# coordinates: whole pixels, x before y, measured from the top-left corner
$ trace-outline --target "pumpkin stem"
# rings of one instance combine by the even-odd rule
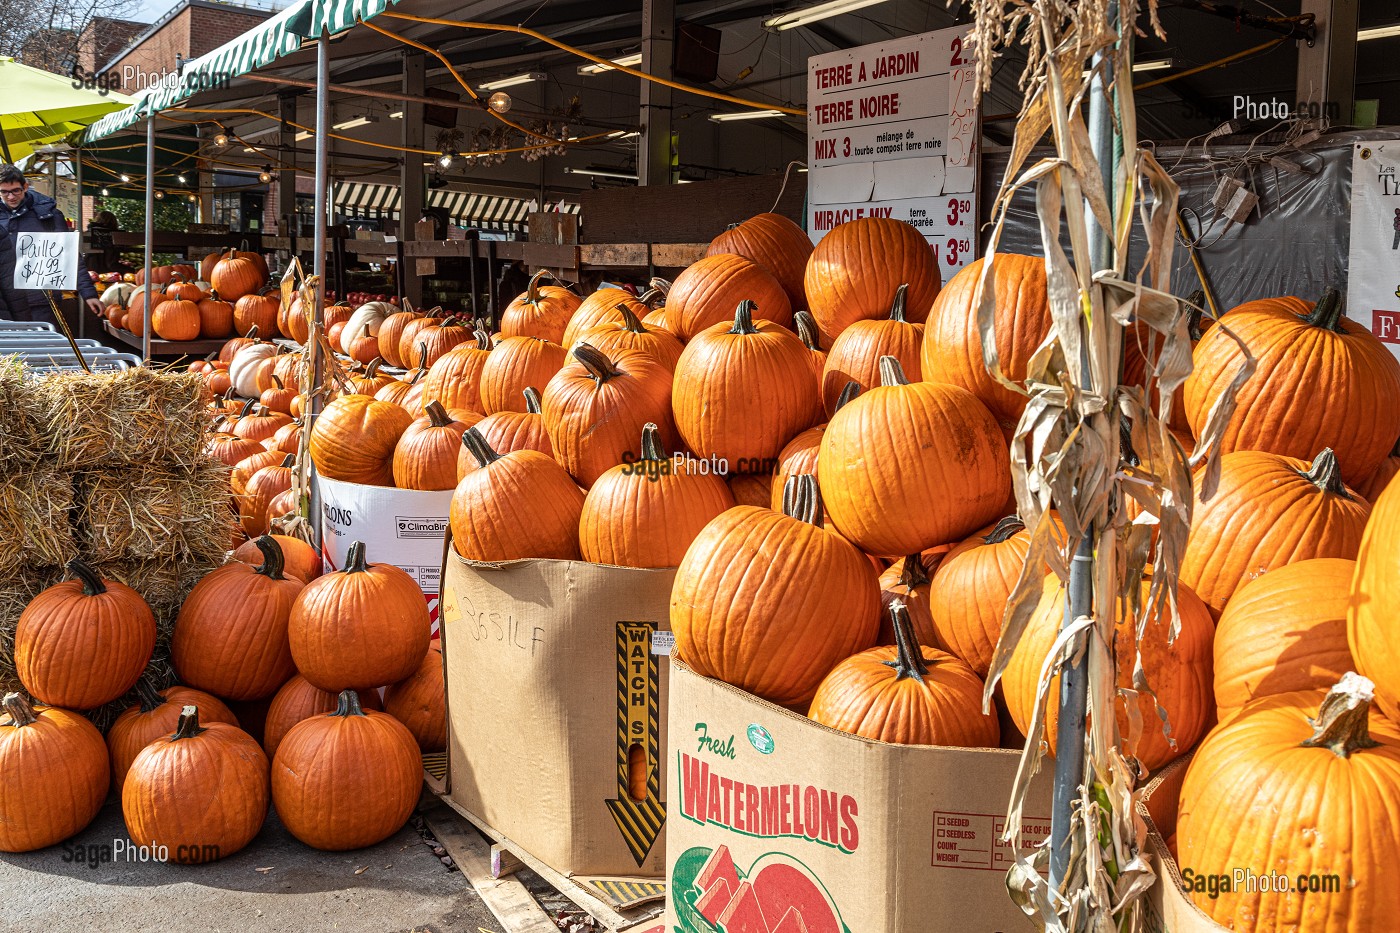
[[[641,440],[641,459],[651,461],[665,461],[667,457],[664,447],[660,439],[658,426],[654,423],[647,423],[643,428]]]
[[[368,380],[375,378],[379,370],[383,363],[382,357],[376,357],[366,366],[363,378]],[[366,329],[369,327],[366,324]]]
[[[1354,672],[1348,672],[1330,690],[1322,702],[1317,718],[1308,720],[1314,728],[1313,735],[1301,743],[1302,747],[1326,748],[1338,757],[1345,759],[1358,750],[1375,747],[1381,744],[1369,736],[1368,717],[1374,694],[1374,685],[1372,681]]]
[[[893,300],[889,320],[901,323],[906,323],[906,311],[908,283],[899,285]]]
[[[1324,448],[1313,461],[1309,469],[1301,474],[1315,485],[1329,493],[1341,496],[1347,499],[1352,498],[1341,478],[1339,467],[1335,453],[1329,448]]]
[[[533,414],[537,415],[541,414],[541,400],[538,390],[531,386],[528,386],[522,391],[526,401],[527,412]]]
[[[585,368],[598,384],[604,383],[622,373],[603,352],[587,343],[578,343],[571,353]]]
[[[16,692],[6,693],[0,703],[11,718],[10,725],[17,728],[31,725],[37,721],[37,717],[30,703],[26,701],[22,695]]]
[[[163,705],[166,701],[156,689],[154,684],[149,677],[142,676],[138,681],[135,688],[140,704],[140,711],[144,714],[149,713]]]
[[[418,367],[419,371],[427,369],[428,347],[426,341],[422,341],[418,343],[419,355]]]
[[[646,334],[648,331],[632,310],[628,307],[626,303],[618,303],[614,309],[621,312],[623,320],[623,326],[625,330],[635,334]]]
[[[249,340],[257,341],[258,339],[259,330],[258,325],[255,324],[250,327],[245,336]]]
[[[263,558],[263,562],[254,572],[274,580],[283,580],[285,563],[283,552],[277,541],[269,535],[263,535],[253,540]]]
[[[906,556],[903,560],[899,581],[901,585],[911,590],[928,584],[930,579],[919,553],[914,553]]]
[[[1312,311],[1303,318],[1308,324],[1338,333],[1344,332],[1340,322],[1343,314],[1342,296],[1339,290],[1329,285],[1324,291]]]
[[[247,417],[252,409],[254,405],[258,404],[257,399],[249,399],[244,404],[239,413],[239,418]]]
[[[172,737],[172,741],[196,737],[205,730],[199,723],[197,706],[193,705],[187,705],[182,707],[176,730]]]
[[[920,645],[917,641],[908,609],[902,600],[896,599],[891,601],[889,608],[892,620],[898,653],[896,660],[881,662],[895,669],[897,681],[910,677],[922,684],[929,670]]]
[[[659,277],[652,277],[648,283],[650,289],[659,292],[663,299],[668,295],[672,285],[672,281]]]
[[[885,387],[901,385],[909,385],[909,381],[897,357],[885,355],[879,358],[878,366],[881,379],[881,386]]]
[[[478,350],[489,351],[492,347],[491,334],[478,322],[474,330],[476,342],[476,347]]]
[[[462,436],[462,442],[481,469],[496,461],[501,459],[501,455],[495,452],[490,446],[484,437],[476,428],[472,427],[466,430]]]
[[[212,363],[216,361],[219,353],[219,351],[217,350],[212,351],[204,357],[204,361],[207,362]]]
[[[281,468],[291,468],[295,460],[294,454],[288,454],[284,459],[280,465]]]
[[[429,418],[431,426],[437,428],[442,428],[451,426],[453,421],[441,404],[440,401],[435,399],[425,406],[425,412]]]
[[[759,333],[753,322],[753,312],[757,310],[757,304],[751,300],[743,300],[736,309],[734,323],[728,334],[734,334],[751,335]]]
[[[639,295],[637,300],[651,310],[664,306],[665,293],[658,288],[650,288]]]
[[[998,521],[991,531],[983,537],[983,542],[988,545],[999,544],[1004,542],[1025,529],[1025,525],[1018,515],[1013,514],[1005,517]]]
[[[800,338],[806,347],[813,352],[821,352],[820,339],[820,331],[813,317],[808,312],[800,311],[794,317],[797,331]]]
[[[90,565],[77,557],[69,560],[65,566],[69,573],[81,580],[85,596],[96,596],[107,592],[105,585],[97,571]]]
[[[784,486],[783,503],[783,513],[788,516],[820,528],[824,527],[823,518],[823,504],[819,488],[815,477],[809,474],[796,474],[789,477]]]
[[[343,572],[347,574],[366,572],[369,566],[366,559],[366,548],[363,541],[354,541],[351,545],[347,553],[345,566]]]
[[[282,379],[274,373],[271,377],[275,387],[279,391],[285,390],[285,386]]]
[[[531,277],[527,287],[526,302],[530,304],[534,304],[538,303],[540,299],[539,292],[539,282],[544,276],[548,275],[553,276],[546,270],[540,270]]]
[[[353,689],[345,689],[338,696],[336,709],[331,715],[342,717],[355,716],[367,716],[362,708],[357,691]]]
[[[851,380],[846,383],[837,399],[833,412],[838,411],[847,404],[856,398],[861,393],[861,386],[856,380]]]

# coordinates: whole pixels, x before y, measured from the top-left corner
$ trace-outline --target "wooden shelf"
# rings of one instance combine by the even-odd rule
[[[187,356],[195,359],[202,358],[211,352],[219,351],[227,341],[223,339],[213,339],[186,341],[166,341],[153,336],[150,343],[152,356]],[[140,353],[143,343],[142,338],[112,325],[109,321],[103,320],[101,325],[109,335],[134,348]]]

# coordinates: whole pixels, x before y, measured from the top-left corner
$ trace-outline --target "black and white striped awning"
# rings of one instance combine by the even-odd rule
[[[428,206],[446,208],[453,223],[463,227],[505,231],[523,231],[529,214],[540,209],[538,200],[487,195],[443,189],[431,189],[426,192]],[[399,186],[346,182],[334,185],[333,198],[336,211],[349,217],[368,217],[398,219],[401,203]],[[576,202],[545,202],[542,210],[577,214],[581,208]]]

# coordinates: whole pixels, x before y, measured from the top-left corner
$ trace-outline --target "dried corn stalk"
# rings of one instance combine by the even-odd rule
[[[1254,368],[1249,358],[1210,416],[1194,454],[1188,456],[1167,430],[1173,393],[1190,372],[1189,305],[1169,294],[1178,187],[1136,138],[1130,56],[1116,23],[1132,28],[1142,10],[1137,0],[972,0],[979,93],[988,87],[997,50],[1021,36],[1029,57],[1022,83],[1026,95],[1002,189],[993,208],[993,227],[975,300],[985,364],[996,380],[1030,397],[1011,447],[1017,508],[1034,537],[1022,576],[1009,602],[986,686],[986,705],[1040,598],[1042,561],[1068,582],[1072,558],[1086,534],[1092,545],[1092,608],[1069,622],[1043,662],[1034,713],[1005,824],[1017,861],[1006,879],[1013,898],[1043,931],[1137,930],[1143,921],[1139,899],[1156,878],[1144,849],[1145,831],[1131,809],[1139,769],[1119,748],[1133,748],[1145,728],[1171,728],[1168,722],[1130,722],[1127,736],[1120,735],[1113,705],[1121,694],[1131,717],[1139,694],[1153,693],[1137,657],[1130,689],[1119,689],[1113,639],[1117,619],[1134,619],[1139,635],[1160,608],[1177,633],[1176,582],[1193,506],[1191,467],[1206,461],[1202,493],[1210,495],[1219,476],[1216,449],[1236,391]],[[1048,842],[1028,852],[1019,836],[1026,791],[1043,758],[1041,743],[1052,679],[1074,658],[1084,658],[1087,670],[1085,764],[1069,827],[1069,857],[1058,891],[1039,873],[1049,861]],[[1053,330],[1032,358],[1023,389],[1001,373],[994,336],[994,261],[997,244],[1014,194],[1033,185],[1045,256]],[[1112,165],[1100,166],[1082,110],[1093,93],[1106,93],[1123,154]],[[1147,347],[1149,388],[1119,385],[1126,340]],[[1140,267],[1127,269],[1128,237],[1137,221],[1149,245]],[[1111,244],[1106,267],[1096,268],[1089,214]],[[1051,132],[1056,153],[1022,169],[1047,129]],[[1159,36],[1155,0],[1146,0],[1146,19]],[[1152,576],[1147,603],[1141,604],[1139,584],[1145,574]],[[1142,506],[1139,517],[1129,519],[1125,496]],[[1071,248],[1067,255],[1060,242],[1061,223],[1067,226]],[[1066,534],[1049,518],[1057,510]]]

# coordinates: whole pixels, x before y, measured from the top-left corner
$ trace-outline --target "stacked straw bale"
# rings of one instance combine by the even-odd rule
[[[102,576],[136,588],[153,608],[160,630],[156,652],[147,673],[163,687],[174,679],[169,663],[169,637],[184,596],[205,573],[227,560],[229,529],[227,468],[203,455],[203,441],[209,418],[202,379],[192,374],[135,369],[117,373],[63,373],[36,377],[9,360],[0,360],[0,689],[22,689],[14,675],[13,638],[20,611],[36,593],[67,576],[63,565],[76,556],[95,566]],[[123,700],[88,714],[103,728],[128,703]]]

